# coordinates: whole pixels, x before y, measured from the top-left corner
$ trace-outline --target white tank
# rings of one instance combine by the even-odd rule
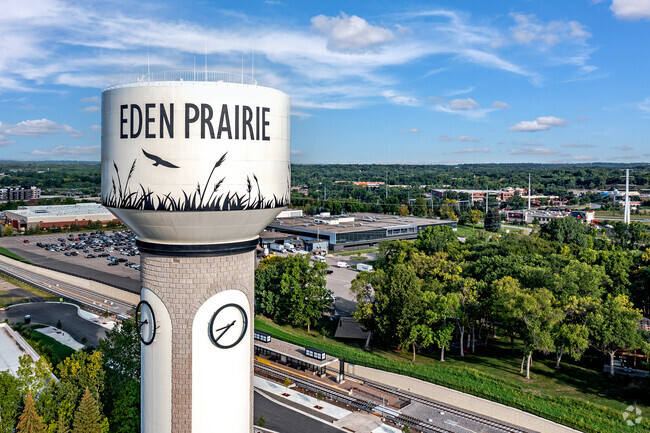
[[[102,203],[136,234],[140,241],[157,244],[180,245],[200,245],[223,244],[251,241],[290,203],[290,100],[288,94],[266,87],[215,80],[195,81],[177,80],[148,81],[112,86],[102,93]]]

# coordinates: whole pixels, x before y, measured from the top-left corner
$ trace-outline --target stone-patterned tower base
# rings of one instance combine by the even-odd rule
[[[235,251],[215,253],[162,250],[140,243],[141,261],[142,300],[149,302],[155,315],[156,329],[155,339],[151,344],[142,346],[142,433],[204,433],[220,431],[231,433],[251,433],[253,424],[253,356],[254,269],[255,258],[250,246]],[[232,348],[218,348],[209,338],[210,319],[221,306],[234,304],[241,306],[247,315],[248,321],[246,333],[241,341]]]

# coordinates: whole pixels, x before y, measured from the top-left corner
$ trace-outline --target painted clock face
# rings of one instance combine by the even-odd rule
[[[210,321],[208,329],[209,338],[213,344],[219,348],[228,349],[237,345],[244,337],[246,333],[248,325],[248,318],[245,310],[239,304],[230,303],[219,308],[213,315]]]
[[[144,300],[140,302],[136,308],[136,320],[138,327],[139,336],[143,344],[148,345],[154,341],[156,330],[155,316],[152,307],[148,302]]]

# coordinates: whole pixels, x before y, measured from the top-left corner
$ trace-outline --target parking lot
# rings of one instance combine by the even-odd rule
[[[129,231],[120,231],[110,232],[97,232],[93,235],[89,233],[62,233],[47,235],[40,235],[23,237],[2,238],[1,245],[11,251],[25,258],[34,264],[85,278],[89,278],[132,291],[139,290],[140,272],[139,274],[140,257],[135,246],[134,235]]]

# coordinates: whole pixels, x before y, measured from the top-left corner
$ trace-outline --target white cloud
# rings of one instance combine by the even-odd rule
[[[546,155],[557,154],[558,152],[557,150],[540,147],[536,148],[514,149],[509,150],[509,154],[514,155]]]
[[[438,139],[438,141],[445,142],[452,142],[453,140],[453,138],[446,135],[441,135]]]
[[[82,133],[65,124],[59,124],[51,120],[45,119],[39,119],[37,120],[29,120],[21,122],[15,125],[7,125],[0,123],[0,133],[12,136],[33,137],[42,138],[46,135],[51,135],[65,133],[74,138],[79,138],[83,136]]]
[[[499,101],[494,101],[492,104],[493,107],[499,109],[509,109],[511,108],[509,104],[505,102]]]
[[[447,93],[446,96],[450,97],[469,93],[473,92],[475,90],[475,86],[471,86],[465,89],[455,90]]]
[[[588,161],[595,160],[595,158],[591,156],[587,155],[574,155],[573,158],[573,160],[578,161]]]
[[[93,113],[101,111],[99,106],[88,106],[79,111],[81,112],[92,113]]]
[[[84,103],[98,103],[100,102],[100,98],[97,96],[90,96],[92,97],[87,97],[81,98],[79,102]]]
[[[421,130],[417,128],[412,128],[408,130],[400,130],[400,133],[405,134],[416,134],[421,132]]]
[[[568,123],[563,119],[552,116],[548,116],[546,117],[539,117],[535,120],[531,121],[522,121],[515,125],[508,128],[510,131],[519,132],[533,132],[538,131],[547,130],[555,126],[564,126]]]
[[[422,77],[424,78],[437,74],[446,70],[448,69],[443,67],[441,68],[437,68],[429,71]]]
[[[638,104],[638,108],[646,112],[650,112],[650,97],[646,97],[643,102],[642,102]]]
[[[562,143],[561,146],[567,148],[592,148],[596,147],[596,146],[592,144],[576,143]]]
[[[91,125],[89,129],[93,131],[94,132],[101,132],[101,125]]]
[[[474,148],[456,149],[452,152],[457,154],[472,153],[489,153],[490,149],[486,147],[482,148]]]
[[[536,142],[524,142],[520,143],[520,145],[526,147],[540,147],[544,146],[544,144]]]
[[[618,149],[625,152],[629,151],[633,151],[635,149],[631,147],[626,145],[623,145],[616,148]]]
[[[464,99],[455,99],[450,101],[449,108],[453,110],[473,110],[479,108],[480,106],[476,101],[471,98]]]
[[[386,42],[391,41],[394,37],[392,32],[388,29],[382,27],[369,24],[366,20],[355,15],[350,16],[342,12],[336,17],[330,17],[323,15],[316,16],[311,19],[312,27],[319,32],[328,37],[327,48],[333,51],[342,52],[356,52],[377,46]]]
[[[5,147],[15,143],[15,141],[10,139],[9,139],[3,135],[0,135],[0,147]]]
[[[646,19],[650,19],[650,3],[646,0],[613,0],[610,8],[617,18],[633,20],[644,18]]]
[[[303,156],[303,152],[297,149],[293,149],[290,152],[292,157],[293,156]]]
[[[516,42],[530,45],[539,42],[547,46],[552,46],[564,41],[569,41],[579,43],[583,43],[592,35],[587,31],[585,26],[574,20],[570,21],[552,21],[546,24],[540,24],[534,13],[529,15],[518,13],[511,13],[510,15],[517,25],[510,28],[511,36]]]
[[[401,95],[396,92],[392,90],[387,90],[382,92],[382,95],[391,102],[397,105],[401,105],[414,106],[420,105],[420,101],[417,98],[405,95]]]
[[[62,146],[57,146],[52,148],[48,151],[34,150],[28,153],[35,156],[66,156],[73,157],[84,156],[99,155],[101,150],[100,146],[95,145],[93,146],[72,146],[68,147]]]
[[[478,142],[479,140],[469,136],[460,136],[456,138],[458,139],[456,140],[463,142]]]

